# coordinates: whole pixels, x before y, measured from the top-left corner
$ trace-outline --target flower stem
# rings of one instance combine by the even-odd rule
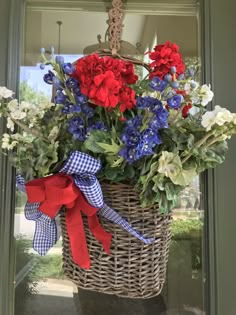
[[[196,142],[191,151],[182,161],[182,164],[184,164],[192,155],[193,150],[197,148],[201,147],[202,143],[203,145],[207,139],[211,137],[214,133],[212,130],[211,132],[210,132],[203,137],[203,138]]]

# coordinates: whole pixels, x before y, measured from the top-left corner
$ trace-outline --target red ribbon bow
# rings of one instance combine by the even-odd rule
[[[90,230],[94,236],[102,245],[107,254],[110,254],[111,233],[106,232],[100,224],[96,213],[98,209],[90,205],[85,198],[79,188],[75,185],[72,177],[65,174],[60,173],[50,176],[33,180],[25,184],[29,203],[41,202],[38,209],[53,219],[63,205],[66,207],[66,225],[71,247],[71,251],[74,262],[83,268],[88,269],[90,268],[90,259],[87,247],[83,221],[81,211],[88,216],[88,223]]]

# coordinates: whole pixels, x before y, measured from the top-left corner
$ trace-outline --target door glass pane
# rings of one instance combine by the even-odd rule
[[[199,178],[196,178],[191,185],[179,195],[178,203],[173,211],[172,236],[166,280],[164,288],[159,296],[149,299],[129,299],[80,289],[64,276],[62,265],[62,239],[43,257],[39,256],[32,248],[35,226],[34,221],[28,221],[24,215],[25,194],[18,191],[15,219],[15,234],[17,246],[16,271],[15,315],[42,314],[48,315],[71,314],[90,315],[94,314],[177,315],[199,315],[204,313],[203,297],[204,293],[203,287],[204,279],[202,244],[204,213],[200,203],[201,195]],[[67,62],[73,62],[85,54],[90,53],[100,47],[107,48],[107,15],[103,1],[96,1],[98,6],[94,7],[94,1],[78,1],[75,9],[62,8],[63,4],[53,7],[45,2],[45,7],[37,6],[37,2],[29,1],[26,8],[23,51],[20,78],[20,94],[21,100],[39,103],[50,99],[52,94],[51,87],[43,82],[43,76],[50,68],[40,69],[40,47],[45,47],[47,56],[50,56],[50,47],[54,46],[56,55],[60,53]],[[199,39],[199,32],[197,4],[182,6],[182,12],[175,5],[165,6],[152,2],[143,4],[135,5],[133,1],[128,1],[122,37],[124,52],[143,60],[147,58],[146,52],[157,44],[161,44],[169,40],[178,44],[186,63],[195,66],[196,80],[200,80]],[[143,69],[140,75],[146,76]]]

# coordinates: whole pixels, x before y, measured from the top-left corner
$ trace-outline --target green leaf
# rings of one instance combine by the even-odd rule
[[[178,173],[172,174],[169,176],[172,182],[177,185],[186,186],[190,184],[197,175],[195,169],[191,169],[187,170],[181,169]]]
[[[153,191],[157,192],[159,190],[163,191],[165,189],[164,182],[164,175],[162,174],[158,174],[156,175],[152,178],[153,183],[154,182],[155,183],[152,189],[153,189]]]
[[[104,153],[111,154],[113,155],[118,154],[119,150],[120,152],[121,147],[115,143],[113,139],[111,139],[111,144],[104,143],[98,142],[96,142],[96,145],[101,148],[102,148]]]
[[[104,153],[105,151],[102,147],[97,144],[98,143],[105,143],[110,144],[110,141],[111,137],[110,133],[105,131],[99,130],[92,130],[87,138],[84,143],[84,147],[88,150],[95,153]]]
[[[122,166],[120,165],[124,162],[124,158],[122,157],[120,157],[116,155],[115,156],[113,155],[108,155],[106,158],[106,160],[109,164],[111,167],[115,167]]]

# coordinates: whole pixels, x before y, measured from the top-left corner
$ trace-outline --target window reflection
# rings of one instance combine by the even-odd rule
[[[23,211],[25,196],[17,191],[17,204],[15,218],[15,234],[17,246],[16,267],[16,288],[15,315],[40,314],[82,314],[81,309],[84,315],[98,314],[172,315],[198,315],[203,314],[203,308],[202,235],[204,212],[201,208],[200,199],[199,178],[180,194],[178,203],[173,211],[172,236],[167,276],[165,287],[160,296],[147,300],[135,300],[123,299],[98,293],[81,290],[77,294],[77,288],[69,281],[65,279],[62,269],[62,244],[60,239],[54,248],[44,257],[39,257],[32,249],[32,241],[34,233],[34,223],[26,220]],[[51,87],[44,83],[42,79],[44,73],[48,71],[47,66],[44,70],[40,70],[40,50],[42,46],[49,50],[52,45],[58,53],[58,26],[56,21],[63,21],[61,32],[61,53],[67,62],[72,62],[83,56],[84,48],[106,42],[107,21],[107,13],[101,12],[71,12],[39,10],[32,10],[28,8],[26,12],[25,35],[25,41],[22,65],[20,75],[20,96],[22,100],[38,103],[51,97]],[[137,14],[126,14],[124,22],[125,26],[123,32],[124,48],[127,48],[129,42],[135,49],[134,53],[135,57],[143,59],[148,58],[144,53],[158,43],[163,43],[168,40],[178,43],[186,62],[194,66],[196,75],[196,80],[200,80],[200,61],[198,57],[198,29],[196,16],[181,16],[155,15],[153,13],[149,15]],[[140,77],[146,76],[145,69],[138,68]]]

